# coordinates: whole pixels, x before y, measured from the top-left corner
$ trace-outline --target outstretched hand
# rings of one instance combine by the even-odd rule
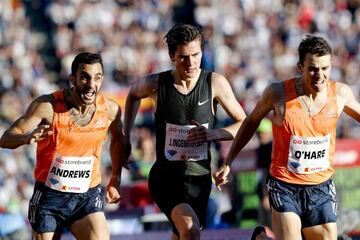
[[[38,125],[29,135],[29,139],[28,144],[35,143],[40,141],[46,138],[47,137],[52,135],[53,133],[52,129],[50,125]]]
[[[213,174],[213,178],[215,182],[216,187],[221,191],[221,186],[226,184],[229,180],[228,179],[228,175],[230,172],[230,167],[227,165],[223,165],[214,173]]]

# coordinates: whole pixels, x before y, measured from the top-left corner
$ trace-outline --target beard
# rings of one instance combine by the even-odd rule
[[[90,105],[94,103],[96,99],[97,93],[97,91],[95,90],[91,90],[91,88],[86,88],[86,87],[81,89],[81,88],[75,85],[74,87],[77,95],[82,104]]]

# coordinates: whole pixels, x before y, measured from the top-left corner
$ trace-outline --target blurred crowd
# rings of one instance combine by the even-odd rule
[[[34,97],[68,86],[68,77],[71,62],[76,53],[86,50],[100,52],[103,58],[105,79],[103,87],[103,91],[117,99],[122,105],[128,88],[145,74],[164,70],[171,67],[163,36],[174,23],[182,21],[195,23],[203,28],[205,39],[202,67],[223,73],[230,82],[238,99],[246,111],[251,111],[259,95],[268,83],[287,79],[296,75],[297,47],[302,37],[308,34],[320,34],[330,41],[333,49],[333,66],[331,76],[333,80],[345,82],[351,86],[357,99],[360,99],[360,0],[226,0],[222,1],[204,0],[187,1],[183,0],[65,0],[41,1],[1,0],[0,8],[0,134],[23,112]],[[28,201],[32,193],[34,157],[34,145],[12,151],[4,149],[0,150],[0,212],[19,212],[26,216]],[[139,164],[133,166],[130,172],[125,171],[124,176],[128,182],[145,178],[154,159],[154,142],[152,128],[152,118],[144,108],[137,122],[138,128],[133,135],[134,149],[133,159]],[[360,134],[360,127],[342,115],[337,137],[358,138]],[[110,162],[109,157],[104,156],[104,175]],[[219,124],[229,120],[219,116]],[[40,16],[43,21],[36,21]],[[44,51],[44,46],[51,51]]]

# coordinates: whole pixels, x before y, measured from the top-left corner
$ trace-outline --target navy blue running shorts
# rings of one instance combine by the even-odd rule
[[[302,185],[286,183],[271,177],[267,180],[267,184],[271,208],[279,212],[293,212],[300,217],[303,228],[319,225],[327,223],[336,222],[337,214],[337,203],[335,186],[332,180],[330,179],[318,185]]]
[[[103,211],[103,194],[100,185],[89,189],[86,193],[66,193],[54,190],[46,186],[42,183],[37,182],[35,185],[33,194],[29,204],[28,214],[28,218],[33,229],[36,233],[53,232],[61,232],[65,229],[70,227],[72,223],[92,213]]]

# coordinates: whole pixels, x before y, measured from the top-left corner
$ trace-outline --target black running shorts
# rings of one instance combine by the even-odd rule
[[[173,233],[178,234],[173,222],[171,220],[171,213],[174,207],[181,203],[186,203],[190,205],[199,219],[201,226],[204,226],[208,201],[211,189],[211,174],[208,174],[200,176],[192,176],[184,175],[182,171],[169,169],[157,163],[155,163],[150,172],[149,179],[149,187],[150,193],[154,201],[157,205],[164,213],[173,225]]]

